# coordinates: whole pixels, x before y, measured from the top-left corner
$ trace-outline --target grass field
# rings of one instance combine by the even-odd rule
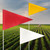
[[[39,32],[37,33],[42,34],[46,36],[35,40],[30,41],[30,50],[50,50],[50,40],[49,42],[50,38],[50,25],[41,25],[41,27],[38,27],[38,25],[30,25],[30,30],[35,32]],[[20,27],[27,29],[28,29],[28,25],[18,25],[20,26],[16,26],[12,28],[8,29],[4,31],[4,46],[5,50],[20,50]],[[0,50],[2,50],[2,33],[3,35],[2,30],[2,25],[0,25]],[[27,43],[21,45],[21,50],[28,50],[28,43],[29,45],[28,41]]]

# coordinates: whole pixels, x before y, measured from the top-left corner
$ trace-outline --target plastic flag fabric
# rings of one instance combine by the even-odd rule
[[[28,7],[29,11],[28,14],[29,16],[36,13],[46,10],[47,8],[42,7],[31,3],[29,3],[29,9]]]
[[[3,30],[13,27],[18,25],[32,20],[32,19],[25,17],[21,15],[16,14],[6,10],[3,10]]]

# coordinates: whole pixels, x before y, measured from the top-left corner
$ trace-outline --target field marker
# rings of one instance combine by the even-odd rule
[[[28,14],[29,16],[36,13],[46,10],[46,8],[39,6],[31,3],[27,3],[29,4],[28,7]],[[28,44],[28,50],[30,50],[30,41]],[[30,22],[28,25],[28,29],[30,30]],[[30,0],[27,1],[30,2]],[[37,10],[38,10],[38,11],[37,12]]]

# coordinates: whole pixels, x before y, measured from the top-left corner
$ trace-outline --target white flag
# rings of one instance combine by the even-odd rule
[[[45,36],[40,34],[39,34],[35,32],[33,32],[29,30],[23,29],[25,28],[20,28],[20,44],[22,44],[28,42],[32,40],[34,40],[38,38]]]

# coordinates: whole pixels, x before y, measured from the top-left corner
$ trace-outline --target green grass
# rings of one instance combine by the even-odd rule
[[[32,49],[30,48],[30,50],[40,50],[40,48],[41,48],[41,50],[49,50],[49,47],[50,47],[50,41],[49,41],[49,38],[50,38],[50,25],[41,25],[41,27],[40,27],[37,25],[36,24],[34,25],[32,24],[32,25],[30,25],[30,30],[38,33],[43,34],[45,35],[45,37],[40,38],[40,41],[39,41],[39,39],[34,40],[30,41],[30,47],[32,47]],[[20,27],[25,28],[25,29],[28,29],[28,25],[26,24],[25,25],[23,24],[23,25],[20,25],[10,28],[4,31],[4,43],[5,44],[4,47],[5,47],[5,50],[20,50]],[[3,35],[3,33],[2,33],[2,25],[0,25],[0,50],[2,50],[2,35]],[[21,47],[22,50],[28,50],[28,43],[25,43],[21,45],[22,47]],[[39,47],[39,44],[41,45],[41,47]],[[40,43],[37,42],[40,42]],[[41,43],[41,44],[40,43]]]

